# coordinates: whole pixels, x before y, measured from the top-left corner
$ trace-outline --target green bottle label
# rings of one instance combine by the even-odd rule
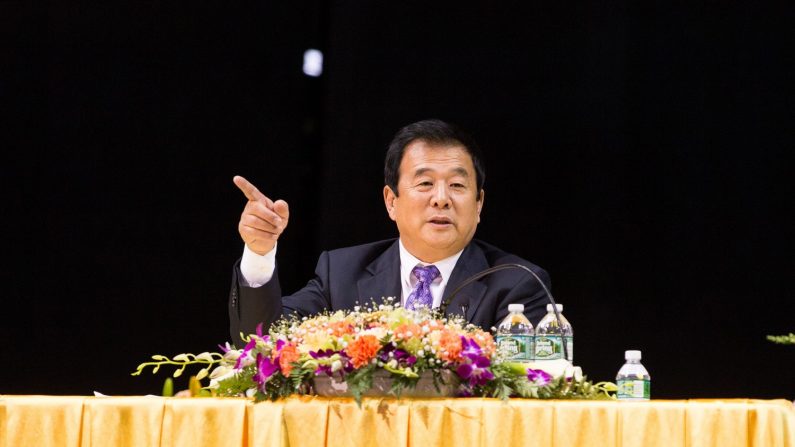
[[[536,360],[555,360],[563,358],[562,337],[558,335],[537,335],[535,339],[535,350],[534,352]]]
[[[565,336],[564,339],[566,346],[567,352],[563,354],[567,354],[568,356],[567,360],[568,360],[573,363],[573,352],[574,348],[573,341],[573,337],[571,336]]]
[[[623,379],[617,380],[617,399],[650,399],[650,380],[634,379],[629,378],[627,379]]]
[[[495,339],[498,351],[504,359],[514,361],[532,361],[533,343],[533,336],[529,335],[504,335],[502,336],[496,336]]]

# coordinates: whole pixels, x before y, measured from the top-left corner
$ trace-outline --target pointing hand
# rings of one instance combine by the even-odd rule
[[[236,186],[241,190],[248,200],[241,216],[238,227],[239,234],[249,249],[260,255],[264,255],[272,250],[278,238],[287,226],[289,215],[288,204],[282,200],[273,201],[263,194],[251,183],[241,176],[235,176],[233,180]]]

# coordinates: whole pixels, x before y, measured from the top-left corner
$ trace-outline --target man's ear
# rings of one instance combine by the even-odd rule
[[[396,195],[388,185],[385,185],[383,192],[385,205],[389,216],[391,220],[395,221],[395,201],[398,197]]]
[[[480,222],[480,214],[484,203],[485,195],[485,190],[481,189],[480,194],[480,196],[477,203],[477,220],[479,224]]]

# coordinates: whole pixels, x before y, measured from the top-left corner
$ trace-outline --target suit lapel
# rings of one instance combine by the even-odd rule
[[[371,300],[378,304],[385,302],[385,298],[390,297],[395,297],[395,302],[400,303],[401,295],[400,272],[400,259],[397,239],[393,244],[370,264],[366,269],[364,277],[358,280],[357,285],[358,296],[361,304],[365,305],[370,304]]]
[[[449,280],[445,290],[445,299],[462,283],[468,278],[488,268],[488,264],[482,251],[477,245],[470,243],[459,258]],[[461,315],[464,309],[467,321],[471,321],[482,301],[483,296],[487,290],[487,286],[480,281],[475,281],[458,292],[450,303],[446,311],[447,315],[454,314]]]

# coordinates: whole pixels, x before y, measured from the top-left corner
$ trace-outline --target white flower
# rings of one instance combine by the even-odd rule
[[[379,340],[383,339],[387,334],[387,329],[381,326],[374,327],[361,331],[360,335],[373,335]]]
[[[214,361],[212,355],[208,352],[203,352],[199,354],[196,357],[197,360],[204,360],[210,362]]]
[[[241,350],[228,350],[224,355],[224,360],[228,361],[233,363],[237,361],[242,352]]]
[[[246,356],[241,359],[240,363],[240,367],[241,369],[246,367],[254,363],[255,363],[255,359],[251,352],[249,352]]]
[[[582,379],[582,372],[581,367],[574,366],[570,366],[566,368],[566,370],[565,374],[567,378],[571,378],[573,377],[575,381],[581,381]]]
[[[209,388],[213,389],[217,389],[220,382],[234,376],[236,372],[235,372],[234,368],[225,366],[217,366],[210,374],[210,383]]]

